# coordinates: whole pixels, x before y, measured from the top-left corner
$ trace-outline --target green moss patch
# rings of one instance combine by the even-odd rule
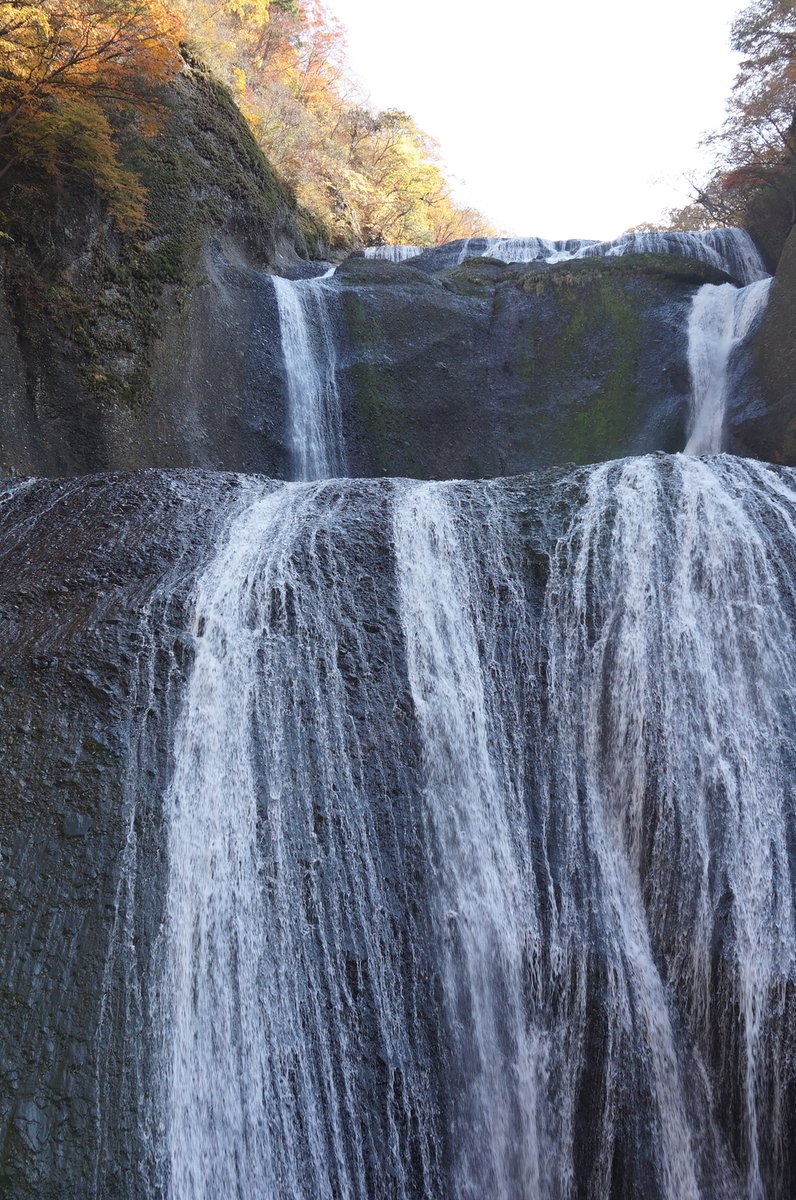
[[[22,330],[36,351],[49,346],[52,329],[65,341],[67,355],[74,358],[79,378],[102,402],[138,409],[149,399],[150,349],[166,317],[185,309],[192,289],[201,281],[201,252],[210,234],[232,234],[255,261],[270,262],[276,230],[292,229],[297,254],[317,253],[325,231],[303,210],[269,165],[228,91],[201,67],[191,67],[170,88],[164,100],[163,129],[145,138],[134,122],[119,130],[122,164],[141,180],[147,196],[145,228],[121,234],[106,217],[88,178],[67,170],[59,183],[34,167],[10,184],[0,201],[4,224],[14,241],[6,246],[6,278]]]

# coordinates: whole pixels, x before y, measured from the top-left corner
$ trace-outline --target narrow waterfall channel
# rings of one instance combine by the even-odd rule
[[[706,284],[695,294],[688,325],[688,349],[692,391],[692,408],[686,454],[717,454],[723,449],[723,432],[728,395],[729,372],[732,356],[742,344],[758,321],[768,302],[772,280],[767,277],[739,290],[730,284],[718,285]]]
[[[331,312],[334,294],[331,269],[327,274],[313,279],[293,281],[272,275],[277,301],[287,388],[288,435],[293,478],[297,480],[315,480],[345,474],[345,459],[340,402],[336,373],[336,354]]]

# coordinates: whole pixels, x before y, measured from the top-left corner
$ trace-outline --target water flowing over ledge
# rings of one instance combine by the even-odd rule
[[[729,375],[732,358],[758,324],[767,305],[773,280],[766,278],[739,290],[730,284],[718,285],[705,284],[694,296],[688,327],[688,347],[692,394],[692,407],[688,441],[684,451],[689,454],[716,454],[724,448],[723,436],[729,393]]]
[[[739,285],[744,286],[766,277],[766,268],[748,232],[742,229],[723,228],[712,230],[684,233],[663,231],[625,234],[615,240],[603,241],[576,239],[557,241],[534,237],[522,238],[471,238],[441,246],[429,252],[444,266],[458,265],[470,257],[489,257],[510,263],[545,261],[549,263],[592,257],[612,257],[630,254],[670,254],[700,261],[725,272]],[[367,256],[399,262],[418,257],[424,251],[412,246],[382,246],[364,251]]]
[[[378,259],[399,263],[406,261],[422,253],[422,247],[405,244],[401,245],[386,245],[366,248],[364,252],[365,258]]]
[[[298,480],[312,480],[345,474],[346,462],[336,364],[336,347],[330,311],[335,295],[330,279],[334,272],[333,268],[320,277],[297,281],[272,276],[278,307],[281,341],[287,384],[287,418],[292,477]]]
[[[166,936],[158,987],[163,1012],[165,1174],[174,1200],[228,1200],[257,1192],[301,1198],[562,1197],[739,1200],[787,1196],[793,1178],[794,934],[789,835],[794,820],[792,675],[796,661],[796,475],[740,460],[656,457],[613,463],[557,477],[478,484],[339,481],[261,489],[252,481],[230,512],[228,531],[193,592],[195,662],[181,706],[167,810],[170,864]]]

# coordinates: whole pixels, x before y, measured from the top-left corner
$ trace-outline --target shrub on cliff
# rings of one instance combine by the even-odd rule
[[[157,116],[157,87],[175,74],[180,64],[178,49],[179,22],[160,0],[46,0],[40,3],[16,0],[0,4],[0,181],[12,171],[30,162],[56,176],[64,163],[93,177],[120,229],[138,226],[144,217],[144,196],[138,178],[119,161],[116,124],[123,113],[150,124]]]

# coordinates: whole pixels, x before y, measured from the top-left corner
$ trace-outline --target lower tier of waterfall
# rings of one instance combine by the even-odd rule
[[[153,966],[160,1147],[151,1170],[171,1200],[372,1200],[563,1200],[580,1196],[601,1200],[786,1200],[796,1181],[796,1016],[793,860],[796,631],[796,473],[741,460],[653,456],[548,476],[485,483],[335,482],[274,486],[243,479],[217,550],[196,580],[190,605],[193,665],[176,712],[173,771],[164,799],[168,860],[163,927]]]

